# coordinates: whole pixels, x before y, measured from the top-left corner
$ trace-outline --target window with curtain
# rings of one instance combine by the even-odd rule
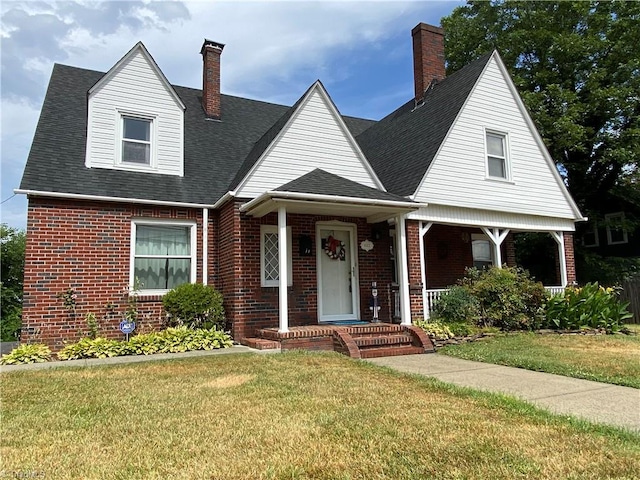
[[[137,278],[142,285],[142,290],[170,290],[182,284],[193,281],[192,274],[195,267],[192,248],[192,231],[194,225],[179,225],[134,223],[135,236],[133,268],[133,279]]]

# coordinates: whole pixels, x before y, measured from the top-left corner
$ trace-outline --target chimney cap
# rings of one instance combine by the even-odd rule
[[[444,29],[441,27],[436,26],[424,23],[421,22],[412,29],[411,33],[414,35],[420,30],[424,30],[437,34],[444,36]]]
[[[226,45],[224,44],[210,40],[205,38],[200,52],[202,54],[204,54],[207,48],[208,48],[218,49],[221,53],[224,47]]]

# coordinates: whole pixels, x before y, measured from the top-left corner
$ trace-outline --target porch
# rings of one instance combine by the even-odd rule
[[[242,341],[245,345],[262,350],[280,348],[284,350],[300,349],[318,351],[335,351],[353,358],[371,358],[387,356],[419,354],[436,352],[430,338],[420,328],[409,325],[401,325],[386,323],[374,323],[360,322],[352,325],[334,325],[328,324],[291,327],[285,333],[276,328],[263,328],[258,333],[258,337],[246,338]]]

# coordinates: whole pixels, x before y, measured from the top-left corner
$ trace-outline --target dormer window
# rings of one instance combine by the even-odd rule
[[[122,116],[122,141],[121,162],[130,164],[151,166],[152,151],[152,127],[153,123],[151,119],[138,118],[127,116]]]

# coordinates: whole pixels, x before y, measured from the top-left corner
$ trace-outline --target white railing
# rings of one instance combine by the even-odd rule
[[[426,302],[425,309],[425,316],[428,318],[433,310],[435,302],[443,295],[448,292],[448,289],[427,289],[425,292],[425,298]],[[561,286],[546,286],[544,287],[550,294],[555,295],[564,292],[565,288]]]

